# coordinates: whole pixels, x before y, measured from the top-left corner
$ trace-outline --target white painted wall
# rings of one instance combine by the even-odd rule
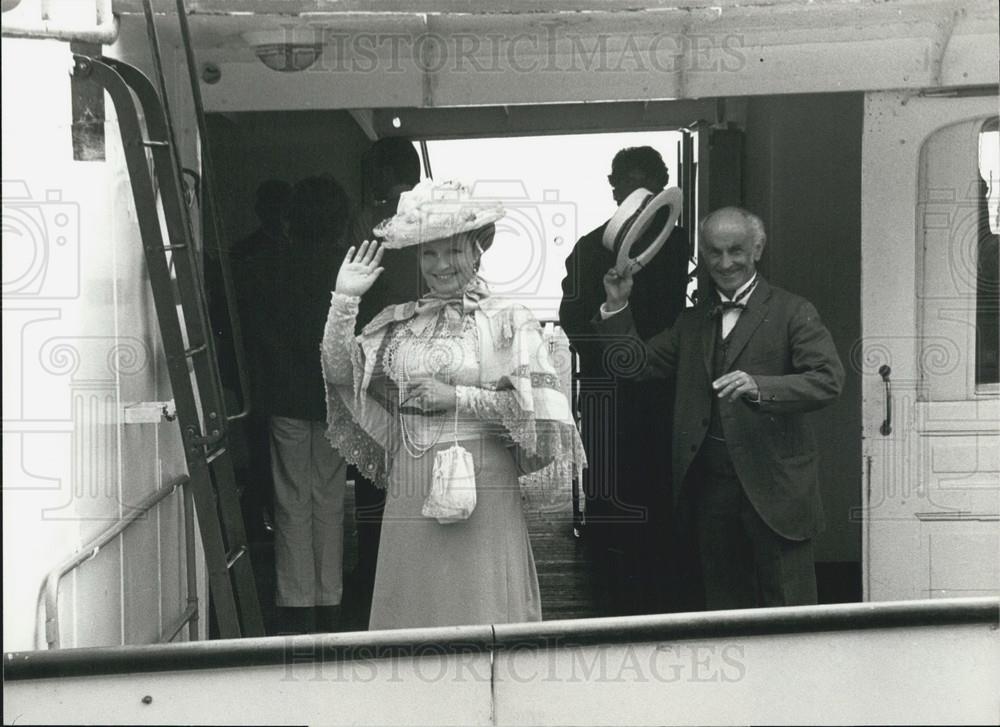
[[[107,161],[73,162],[71,139],[70,50],[65,42],[3,39],[3,442],[4,648],[12,651],[46,646],[39,629],[38,593],[46,572],[120,518],[130,506],[186,470],[176,424],[124,426],[121,412],[125,403],[171,399],[113,107],[108,99]],[[63,581],[59,612],[63,647],[144,643],[156,641],[163,626],[177,617],[186,602],[181,495],[176,493]]]
[[[933,133],[955,123],[997,114],[997,97],[927,98],[899,91],[866,94],[862,182],[862,342],[851,362],[862,372],[864,456],[867,482],[862,510],[865,600],[887,600],[1000,593],[997,516],[1000,511],[1000,471],[996,454],[1000,449],[1000,403],[995,392],[978,395],[966,380],[969,358],[975,354],[969,336],[936,335],[921,326],[922,317],[948,306],[954,311],[968,308],[974,280],[964,277],[965,290],[953,290],[948,300],[925,299],[920,271],[924,261],[922,226],[927,191],[920,188],[921,151]],[[949,366],[966,393],[959,401],[928,401],[925,372]],[[893,431],[886,437],[879,432],[885,413],[885,394],[878,370],[883,364],[891,366]],[[952,142],[934,152],[939,156],[968,156],[969,181],[975,173],[975,137],[966,146]],[[951,188],[953,212],[963,213],[966,182],[959,191]],[[933,276],[944,280],[957,271],[938,264]],[[953,235],[947,242],[957,255],[966,241]],[[925,355],[928,343],[940,348],[939,354]],[[936,213],[949,206],[939,197]],[[958,226],[968,217],[955,215]]]
[[[875,724],[973,724],[994,722],[1000,703],[995,687],[1000,671],[997,630],[986,623],[939,627],[933,626],[759,636],[712,637],[592,646],[571,646],[573,635],[553,636],[548,649],[516,645],[498,651],[447,656],[428,648],[422,656],[323,662],[311,638],[286,639],[286,664],[14,681],[6,684],[4,719],[5,723],[210,724],[534,725]],[[322,638],[336,644],[335,634]]]

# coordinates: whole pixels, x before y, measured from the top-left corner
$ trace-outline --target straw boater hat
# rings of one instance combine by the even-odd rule
[[[505,213],[502,204],[495,200],[474,199],[469,188],[455,181],[437,183],[428,179],[421,182],[410,191],[403,193],[400,197],[396,214],[376,226],[373,231],[374,235],[383,239],[383,246],[392,249],[399,249],[479,229],[502,218]]]
[[[634,273],[646,265],[661,248],[674,228],[682,209],[683,197],[681,190],[675,187],[666,189],[655,195],[650,191],[640,187],[632,192],[621,204],[606,226],[602,238],[602,245],[616,256],[616,268],[619,273]],[[670,208],[670,213],[652,242],[634,258],[629,255],[633,246],[650,227],[653,222],[657,212],[665,206]]]

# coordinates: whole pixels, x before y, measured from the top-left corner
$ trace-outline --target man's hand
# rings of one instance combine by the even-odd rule
[[[717,392],[717,396],[721,399],[728,397],[734,402],[740,398],[745,397],[753,401],[758,401],[760,396],[759,388],[753,377],[742,371],[737,370],[726,374],[712,382],[713,389]]]
[[[633,287],[633,278],[631,273],[620,274],[615,268],[612,268],[604,275],[603,282],[606,293],[606,311],[611,312],[619,310],[627,304]]]

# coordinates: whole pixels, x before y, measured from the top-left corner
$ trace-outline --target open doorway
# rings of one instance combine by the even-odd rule
[[[433,140],[427,142],[431,171],[435,179],[456,179],[472,186],[474,194],[502,199],[508,215],[498,224],[496,243],[491,254],[484,257],[482,272],[494,295],[502,295],[528,307],[540,321],[557,321],[566,259],[578,239],[607,221],[617,208],[606,180],[615,153],[626,147],[650,146],[661,154],[670,175],[669,186],[678,184],[678,144],[682,133],[676,131],[651,131],[643,132],[603,133]]]
[[[704,125],[706,133],[686,134],[695,144],[694,162],[703,161],[698,177],[678,167],[683,130],[618,132],[623,125],[610,125],[611,132],[559,128],[559,121],[574,114],[547,109],[546,123],[512,134],[494,125],[476,129],[473,109],[435,109],[433,117],[407,126],[415,142],[426,141],[430,171],[436,180],[456,178],[473,186],[477,194],[503,200],[509,212],[496,245],[484,259],[483,271],[496,293],[513,297],[543,321],[556,321],[565,261],[577,239],[606,221],[616,208],[606,179],[615,153],[623,147],[649,145],[660,152],[670,173],[669,185],[685,187],[685,195],[695,195],[695,179],[707,207],[739,202],[761,215],[768,226],[769,241],[764,273],[775,283],[813,299],[833,332],[845,364],[860,334],[858,305],[860,234],[856,220],[859,195],[861,96],[765,98],[752,102],[745,124],[723,128]],[[308,174],[332,173],[357,204],[363,199],[362,159],[372,140],[349,111],[235,113],[210,115],[214,159],[220,172],[221,210],[230,240],[252,230],[253,191],[262,180],[276,177],[293,183]],[[858,422],[861,396],[854,371],[841,403],[816,421],[824,459],[833,464],[824,476],[823,497],[829,514],[827,531],[818,539],[817,558],[821,603],[860,599],[860,532],[851,510],[860,502]],[[599,616],[585,565],[586,553],[572,537],[572,529],[541,521],[537,532],[554,537],[536,549],[543,600],[550,594],[543,610],[547,618]],[[432,128],[448,128],[448,138],[436,137]],[[828,180],[823,170],[838,169],[837,179]],[[665,121],[660,129],[680,129],[679,123]],[[375,129],[383,128],[377,113]],[[822,264],[836,256],[836,265]],[[347,560],[354,556],[347,542]]]

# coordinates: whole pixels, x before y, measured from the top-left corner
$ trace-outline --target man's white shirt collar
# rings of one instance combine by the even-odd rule
[[[723,302],[730,302],[739,299],[742,293],[755,283],[757,279],[757,273],[755,272],[754,274],[746,283],[736,290],[732,298],[729,297],[718,288],[717,292],[720,298]],[[750,296],[746,296],[748,301]],[[746,302],[746,300],[740,302]]]

